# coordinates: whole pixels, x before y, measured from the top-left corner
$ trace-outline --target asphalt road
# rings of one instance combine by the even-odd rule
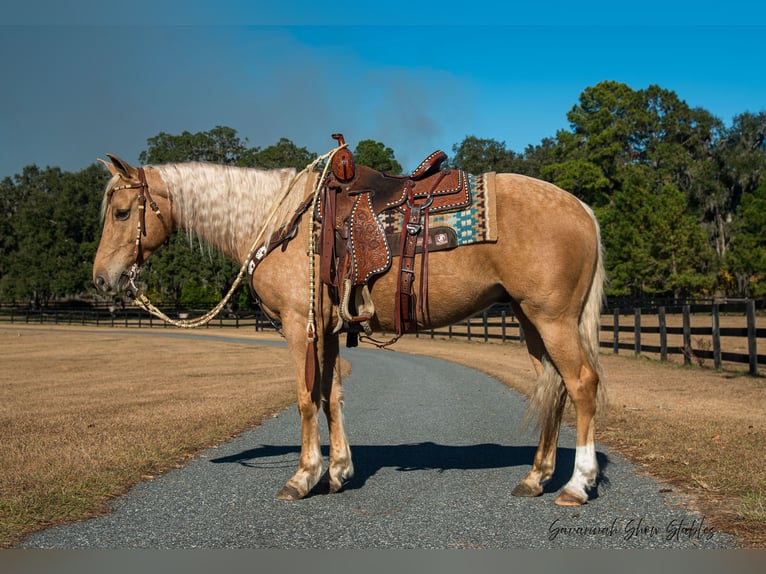
[[[662,486],[601,444],[597,448],[602,474],[596,498],[577,510],[554,505],[556,493],[570,477],[574,456],[574,431],[570,428],[561,429],[557,471],[542,497],[532,499],[511,497],[510,491],[529,470],[537,439],[519,428],[525,406],[524,398],[495,380],[474,370],[444,361],[379,350],[355,349],[344,352],[354,371],[344,382],[346,424],[357,474],[344,490],[334,495],[313,495],[296,503],[277,500],[275,495],[296,468],[299,452],[299,421],[296,408],[290,408],[232,441],[201,453],[184,467],[137,486],[113,504],[113,512],[104,517],[46,530],[27,538],[20,548],[216,548],[278,549],[469,548],[727,548],[735,545],[731,536],[712,530],[703,517],[678,506]]]

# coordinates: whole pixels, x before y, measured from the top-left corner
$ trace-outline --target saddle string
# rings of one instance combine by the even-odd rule
[[[342,145],[319,157],[297,174],[293,178],[278,201],[274,205],[261,230],[252,245],[249,252],[228,292],[214,308],[201,317],[191,320],[177,320],[170,317],[151,303],[148,297],[136,287],[133,281],[138,274],[138,270],[131,269],[131,285],[134,289],[134,302],[142,309],[176,327],[190,329],[205,325],[217,315],[229,301],[247,272],[248,265],[259,245],[269,225],[289,193],[302,175],[311,173],[322,162],[327,160],[323,174],[323,178],[327,170],[333,155],[347,145]],[[314,307],[313,257],[310,257],[311,279],[310,286],[311,290],[309,316],[309,325],[313,326],[315,333]],[[317,198],[323,179],[318,178],[313,194]],[[311,245],[313,254],[313,242]],[[313,229],[313,225],[308,226]]]
[[[309,283],[309,291],[310,295],[307,328],[308,342],[314,342],[316,334],[315,307],[315,295],[316,291],[315,278],[315,252],[316,238],[314,230],[315,224],[313,216],[316,211],[317,203],[329,169],[331,165],[333,156],[341,149],[348,146],[344,143],[327,154],[328,159],[314,189],[310,212],[312,214],[311,223],[308,227],[308,243],[309,269],[308,273]]]

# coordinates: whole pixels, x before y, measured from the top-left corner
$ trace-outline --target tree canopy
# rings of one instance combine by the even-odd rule
[[[355,161],[357,163],[393,175],[397,175],[402,173],[402,166],[395,158],[394,151],[380,142],[368,139],[360,141],[354,151]]]
[[[519,152],[507,149],[505,142],[469,135],[453,145],[450,166],[473,172],[516,172],[553,182],[592,206],[601,224],[609,280],[608,295],[626,297],[766,296],[766,144],[766,112],[742,112],[727,125],[704,109],[690,107],[673,92],[654,85],[638,90],[612,80],[586,88],[567,114],[568,127]],[[0,301],[25,301],[42,307],[51,299],[91,294],[91,266],[100,234],[100,202],[108,173],[96,163],[76,173],[32,165],[0,182]],[[172,134],[162,132],[147,139],[147,147],[140,155],[140,163],[202,161],[261,168],[291,167],[302,170],[317,155],[285,138],[266,148],[250,147],[232,127],[217,126],[207,132]],[[236,275],[237,266],[216,253],[210,252],[181,235],[150,259],[141,277],[149,291],[167,305],[199,306],[218,301]],[[392,174],[403,173],[393,149],[381,142],[361,139],[354,151],[357,163]],[[251,305],[245,289],[237,304]]]

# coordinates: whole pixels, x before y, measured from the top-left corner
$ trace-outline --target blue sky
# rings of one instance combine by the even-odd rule
[[[691,106],[704,108],[728,124],[737,113],[766,111],[766,9],[761,2],[678,2],[647,0],[639,3],[591,2],[475,2],[466,11],[465,3],[398,1],[371,3],[337,0],[329,3],[300,1],[191,0],[111,2],[103,0],[9,0],[0,9],[0,179],[33,164],[78,171],[109,152],[135,163],[149,138],[161,132],[206,131],[219,125],[233,127],[249,146],[269,146],[283,136],[319,155],[334,146],[329,134],[342,131],[352,146],[362,139],[375,139],[393,148],[400,163],[409,170],[435,148],[449,152],[468,135],[496,139],[517,152],[569,126],[566,116],[584,89],[604,80],[616,80],[638,90],[654,84],[673,91]]]

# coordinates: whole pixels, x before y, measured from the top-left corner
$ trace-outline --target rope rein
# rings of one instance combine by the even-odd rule
[[[308,343],[314,342],[316,338],[315,304],[316,298],[315,271],[315,249],[316,237],[314,231],[314,224],[312,218],[312,224],[308,226],[308,250],[307,255],[309,258],[308,280],[309,290],[309,307],[306,331]],[[344,143],[327,154],[328,160],[325,164],[321,177],[317,181],[313,194],[310,212],[312,214],[316,213],[316,209],[322,185],[326,178],[328,170],[332,162],[332,158],[338,151],[347,146]]]
[[[320,192],[322,183],[325,179],[332,158],[336,152],[348,146],[344,144],[317,158],[299,173],[295,175],[281,196],[272,209],[261,230],[252,245],[249,252],[228,292],[214,308],[201,317],[191,320],[177,320],[170,317],[151,303],[148,297],[136,287],[134,280],[138,274],[131,268],[130,277],[130,282],[135,294],[134,301],[140,308],[176,327],[187,329],[197,328],[206,324],[211,320],[226,306],[247,272],[248,265],[259,246],[266,231],[284,201],[300,177],[306,174],[312,173],[321,162],[326,161],[322,175],[317,181],[313,191],[312,210],[313,215]],[[315,263],[314,250],[315,244],[313,220],[309,227],[309,284],[310,294],[307,333],[310,341],[316,337],[315,309]]]

